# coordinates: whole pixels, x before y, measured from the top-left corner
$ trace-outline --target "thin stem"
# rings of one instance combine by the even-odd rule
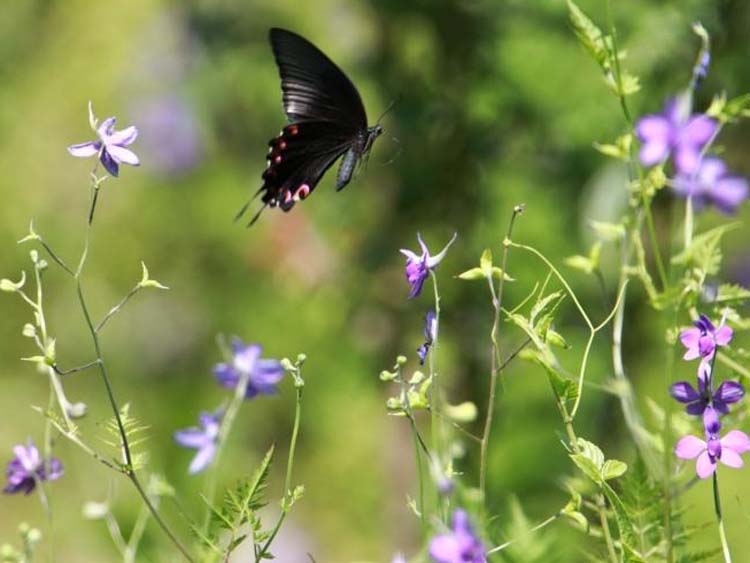
[[[723,555],[725,563],[731,563],[732,560],[726,535],[723,522],[717,472],[713,472],[713,489],[715,513],[717,518],[719,532]]]
[[[516,205],[513,210],[506,235],[503,241],[503,253],[500,277],[496,293],[491,273],[488,279],[489,287],[492,299],[493,311],[493,321],[490,335],[492,344],[491,357],[490,387],[485,421],[480,446],[480,476],[479,483],[481,496],[484,500],[486,489],[487,457],[494,414],[500,361],[500,351],[498,339],[498,332],[507,264],[513,229],[516,218],[524,209],[523,205]]]
[[[499,552],[505,549],[515,543],[520,539],[537,531],[545,527],[558,519],[562,514],[558,512],[531,528],[527,530],[521,535],[487,551],[486,554],[489,555]]]
[[[415,423],[413,417],[409,416],[410,423],[411,423],[415,454],[415,458],[418,476],[419,494],[418,500],[419,504],[419,515],[424,529],[426,529],[425,524],[424,483],[424,474],[421,456],[420,445],[420,441]]]
[[[51,366],[54,371],[57,375],[63,376],[79,372],[84,371],[93,367],[99,365],[100,361],[101,360],[97,359],[80,366],[75,367],[63,370],[59,368],[58,364]]]
[[[149,509],[157,522],[164,532],[188,561],[193,561],[188,551],[177,538],[159,514],[141,485],[135,472],[130,445],[122,420],[120,408],[115,398],[113,390],[103,357],[97,331],[94,325],[82,290],[81,277],[86,261],[89,249],[90,233],[97,201],[99,189],[99,182],[92,172],[92,197],[85,237],[84,247],[75,276],[77,296],[95,349],[99,369],[120,435],[123,458],[124,471],[139,493],[144,503]]]
[[[105,315],[95,328],[97,333],[101,331],[104,326],[109,320],[112,317],[121,310],[124,305],[140,290],[142,286],[141,287],[140,283],[135,285],[126,296]]]
[[[432,435],[433,449],[438,459],[441,459],[442,445],[442,435],[440,421],[438,415],[440,408],[440,391],[435,357],[437,353],[440,330],[440,300],[437,277],[434,271],[430,270],[434,293],[435,325],[432,346],[428,360],[429,377],[431,382],[430,387],[431,431]]]
[[[288,512],[291,507],[290,502],[294,494],[291,490],[291,483],[295,452],[301,417],[301,406],[303,390],[303,383],[301,384],[295,380],[296,394],[296,398],[295,415],[287,462],[284,490],[284,496],[282,500],[282,507],[281,512],[276,524],[268,538],[256,556],[256,563],[259,563],[266,556],[271,545],[282,525]]]
[[[144,506],[142,506],[128,541],[124,557],[124,563],[135,563],[138,548],[150,516],[149,510]]]
[[[45,240],[40,237],[37,239],[42,246],[46,251],[52,260],[60,266],[65,272],[74,277],[75,273],[52,249]]]

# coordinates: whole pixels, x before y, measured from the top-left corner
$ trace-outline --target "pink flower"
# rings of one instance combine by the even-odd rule
[[[706,358],[712,358],[717,346],[726,346],[732,340],[733,334],[733,330],[723,322],[718,328],[714,326],[709,318],[701,314],[698,320],[694,322],[694,327],[682,331],[680,335],[680,340],[687,350],[683,358],[686,360],[691,360],[699,357]]]

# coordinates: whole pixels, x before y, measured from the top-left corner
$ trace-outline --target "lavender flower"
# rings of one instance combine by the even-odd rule
[[[106,119],[99,125],[94,115],[91,103],[89,103],[89,118],[92,129],[96,132],[98,140],[68,146],[68,151],[74,156],[83,158],[98,155],[102,164],[109,173],[116,178],[119,174],[119,167],[121,163],[137,166],[141,163],[136,154],[125,147],[133,143],[139,134],[136,126],[130,126],[117,132],[114,128],[117,118],[111,117]]]
[[[685,436],[679,440],[675,447],[675,455],[681,459],[696,459],[696,472],[699,478],[704,479],[712,475],[716,470],[718,461],[729,467],[738,468],[743,466],[742,454],[750,450],[750,437],[738,430],[729,431],[722,439],[718,435],[721,425],[713,408],[709,406],[704,410],[704,428],[706,432],[706,440],[702,440],[696,436],[690,435]]]
[[[61,461],[53,456],[46,464],[33,442],[29,439],[26,445],[16,445],[13,449],[14,457],[8,464],[6,471],[8,483],[3,490],[4,493],[11,494],[22,492],[29,494],[35,489],[37,482],[55,480],[62,476],[63,470]]]
[[[436,536],[431,541],[429,547],[429,554],[434,563],[486,563],[485,549],[482,543],[472,530],[467,513],[463,510],[458,509],[453,512],[452,532]]]
[[[691,173],[680,173],[673,179],[672,186],[675,192],[684,197],[691,197],[696,210],[712,204],[720,211],[726,214],[734,213],[739,205],[748,198],[750,190],[747,180],[743,177],[730,174],[726,165],[721,159],[714,157],[707,157],[702,161],[697,169]]]
[[[189,474],[195,474],[204,470],[211,462],[216,454],[217,440],[221,423],[222,411],[218,410],[214,413],[202,412],[199,417],[201,428],[192,427],[174,432],[174,438],[177,443],[184,447],[199,450],[190,465],[188,470]]]
[[[683,357],[686,360],[691,360],[699,357],[711,359],[717,346],[726,346],[732,340],[733,334],[733,330],[725,324],[724,319],[718,328],[714,326],[710,319],[706,316],[701,314],[698,320],[694,321],[694,328],[690,328],[681,332],[680,336],[680,340],[687,350]]]
[[[712,395],[709,391],[708,378],[699,376],[697,381],[698,387],[697,391],[688,381],[681,381],[673,384],[670,388],[670,395],[678,401],[686,405],[687,413],[693,415],[702,415],[710,403],[720,414],[726,414],[730,411],[728,405],[739,401],[744,395],[745,389],[740,383],[733,381],[723,381]]]
[[[422,254],[418,255],[410,250],[406,249],[400,249],[400,252],[407,257],[405,270],[406,278],[411,287],[409,295],[410,299],[418,296],[421,292],[424,282],[429,275],[430,271],[435,269],[445,256],[449,248],[457,237],[456,232],[442,251],[433,257],[430,253],[420,234],[416,233]]]
[[[677,170],[683,174],[693,174],[699,169],[702,149],[716,133],[718,125],[716,121],[702,114],[688,116],[680,99],[676,98],[668,101],[662,114],[646,115],[637,122],[635,128],[636,134],[641,142],[639,157],[644,166],[650,166],[666,160],[672,153]]]
[[[284,375],[284,370],[279,361],[270,359],[261,359],[262,347],[257,344],[245,345],[240,339],[234,339],[233,344],[233,355],[231,363],[219,363],[214,368],[214,374],[218,382],[226,388],[235,389],[242,377],[248,377],[248,383],[245,397],[249,399],[259,394],[272,394],[276,392],[276,387]]]
[[[424,330],[425,342],[416,350],[420,360],[420,365],[423,365],[430,348],[437,336],[437,319],[434,311],[429,310],[425,317],[425,326]]]

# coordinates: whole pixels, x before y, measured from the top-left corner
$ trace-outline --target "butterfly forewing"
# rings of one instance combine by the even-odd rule
[[[270,32],[270,40],[275,58],[281,77],[284,110],[291,122],[306,120],[326,120],[335,122],[341,126],[356,130],[367,128],[366,114],[358,91],[349,79],[329,58],[310,42],[297,34],[274,27]]]

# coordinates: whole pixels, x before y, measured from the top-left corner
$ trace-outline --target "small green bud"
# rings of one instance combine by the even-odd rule
[[[32,249],[29,254],[30,254],[30,258],[33,263],[37,265],[39,258],[38,252],[36,249]]]
[[[68,415],[71,419],[79,419],[84,417],[87,413],[88,408],[86,404],[82,402],[75,403],[70,403],[66,405],[66,411]]]
[[[467,401],[458,405],[446,405],[444,408],[446,416],[459,423],[466,423],[473,422],[477,416],[477,408],[475,404]]]
[[[41,259],[37,264],[37,268],[39,271],[43,271],[47,269],[48,267],[48,263],[45,259]]]
[[[419,371],[415,371],[409,381],[410,385],[417,385],[422,382],[425,378],[425,374],[423,372]]]
[[[387,398],[386,405],[387,409],[390,410],[400,410],[402,405],[401,406],[401,401],[396,397],[392,397],[388,399]]]
[[[26,537],[27,541],[31,544],[35,544],[42,540],[42,534],[40,530],[36,528],[31,528]]]
[[[0,560],[5,561],[13,561],[18,559],[19,555],[16,551],[11,545],[7,544],[3,544],[0,548]]]
[[[142,288],[152,288],[168,290],[168,287],[163,285],[157,281],[149,278],[149,272],[144,262],[141,262],[142,268],[142,278],[138,285]]]
[[[397,375],[396,373],[385,370],[383,370],[379,375],[380,380],[385,382],[394,380],[395,379]]]
[[[20,535],[25,537],[27,535],[31,528],[29,524],[25,522],[21,522],[18,527],[18,531]]]
[[[280,363],[282,367],[285,371],[294,371],[295,367],[293,363],[287,358],[283,358],[280,362]]]
[[[20,290],[24,286],[26,279],[25,271],[22,271],[21,278],[19,282],[13,282],[8,279],[4,279],[0,280],[0,290],[7,292],[16,292]]]
[[[307,358],[306,354],[302,353],[301,353],[299,354],[298,354],[296,362],[298,366],[302,366],[305,362]]]
[[[402,366],[406,364],[407,360],[407,358],[403,355],[399,355],[396,359],[396,364],[400,366]]]
[[[22,335],[28,338],[34,338],[36,335],[36,330],[35,326],[29,323],[26,323],[23,328],[22,333]]]

